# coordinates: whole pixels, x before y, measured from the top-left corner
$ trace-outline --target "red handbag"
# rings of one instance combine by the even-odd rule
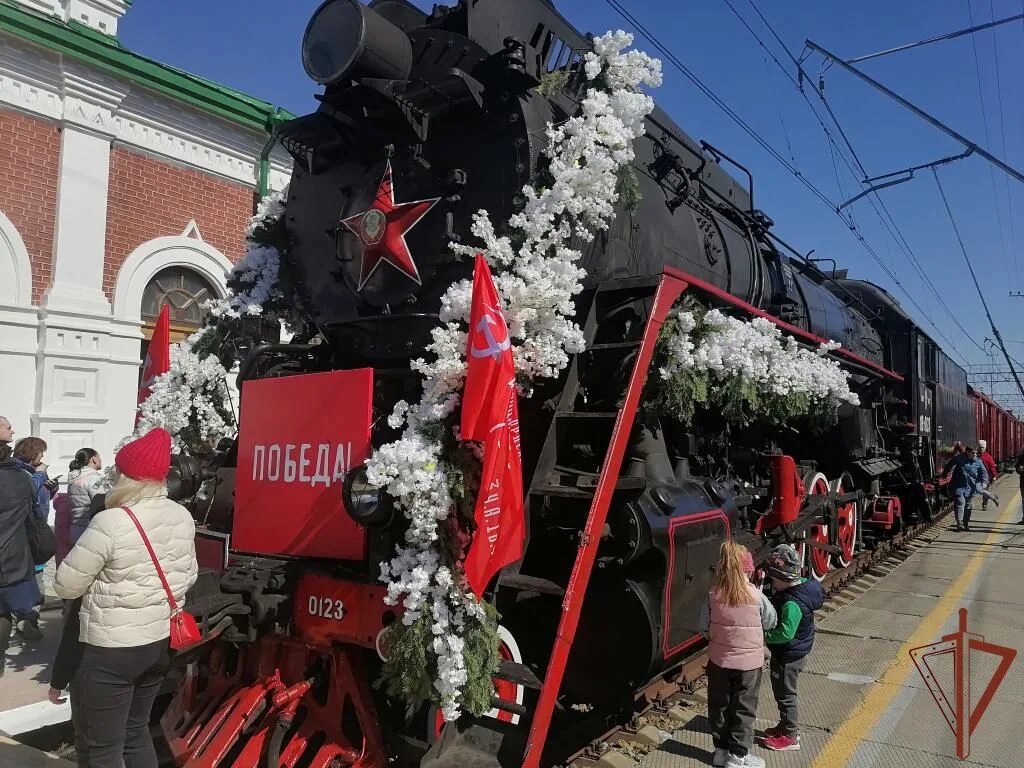
[[[171,611],[170,620],[170,648],[176,651],[184,650],[202,641],[202,635],[194,618],[191,614],[180,609],[176,602],[156,555],[146,534],[138,519],[130,508],[123,506],[122,508],[129,516],[138,530],[141,537],[149,553],[169,602]]]

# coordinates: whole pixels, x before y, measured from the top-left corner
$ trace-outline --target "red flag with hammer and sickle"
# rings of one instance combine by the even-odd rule
[[[139,407],[149,397],[154,379],[158,376],[170,370],[170,350],[169,307],[165,304],[162,308],[152,335],[143,367],[142,378],[138,394],[137,403]],[[141,411],[137,410],[136,419],[136,426],[141,416]]]
[[[475,265],[469,336],[467,348],[468,367],[462,402],[461,436],[463,440],[474,440],[484,444],[484,460],[479,493],[474,514],[476,530],[466,558],[465,568],[468,582],[475,594],[480,596],[493,576],[504,566],[522,558],[525,535],[521,457],[515,372],[509,335],[489,268],[484,258],[478,254]]]

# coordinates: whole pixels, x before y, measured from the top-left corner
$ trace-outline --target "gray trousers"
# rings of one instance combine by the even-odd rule
[[[969,526],[970,520],[972,513],[972,506],[973,496],[968,496],[958,493],[954,493],[954,514],[957,527],[964,526]]]
[[[805,665],[807,657],[805,656],[797,660],[785,664],[773,657],[770,664],[770,676],[773,693],[779,710],[780,718],[779,726],[784,735],[796,738],[798,731],[797,685],[799,675]]]
[[[715,749],[723,749],[739,757],[745,757],[753,744],[754,734],[754,725],[762,676],[762,668],[747,671],[724,669],[709,661],[707,666],[709,719]]]
[[[987,489],[991,486],[979,484],[978,487],[978,493],[982,498],[982,510],[987,510],[989,500],[995,503],[997,502],[997,497]]]

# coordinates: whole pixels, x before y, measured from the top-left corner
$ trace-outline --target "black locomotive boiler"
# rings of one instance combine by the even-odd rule
[[[371,686],[380,669],[377,640],[392,615],[383,603],[377,567],[401,536],[402,519],[377,513],[383,500],[357,483],[345,482],[347,519],[324,522],[321,506],[295,501],[276,514],[234,488],[236,477],[250,470],[232,449],[218,470],[218,488],[200,535],[229,551],[219,569],[205,571],[189,603],[212,640],[189,657],[183,681],[161,722],[177,761],[188,766],[328,765],[549,765],[577,751],[633,707],[636,692],[674,671],[698,641],[695,612],[709,587],[720,541],[732,535],[760,554],[781,540],[803,551],[808,575],[819,579],[904,523],[933,513],[941,496],[931,480],[956,441],[975,438],[974,409],[964,374],[883,289],[789,254],[756,201],[753,177],[721,148],[693,140],[659,109],[636,144],[635,170],[642,198],[585,248],[587,280],[576,309],[588,343],[563,375],[520,403],[529,537],[524,558],[498,575],[488,594],[502,616],[503,662],[493,713],[448,724],[427,706],[413,712]],[[591,44],[543,0],[465,0],[424,13],[403,0],[327,0],[312,18],[301,49],[306,70],[323,88],[317,111],[281,126],[279,139],[295,160],[285,216],[299,332],[293,342],[256,345],[240,368],[248,384],[278,377],[297,386],[319,374],[343,371],[357,395],[335,397],[365,404],[367,446],[396,438],[383,419],[398,399],[415,399],[420,380],[408,363],[421,355],[438,320],[440,295],[454,280],[470,276],[471,264],[452,256],[449,242],[470,242],[471,215],[483,207],[499,222],[515,212],[520,191],[541,169],[546,126],[575,114],[585,85],[581,59]],[[730,313],[764,316],[808,346],[831,338],[843,346],[832,355],[849,373],[862,405],[842,407],[837,425],[824,433],[757,426],[738,431],[711,413],[685,423],[651,414],[640,399],[661,321],[683,293]],[[424,202],[415,226],[404,233],[409,258],[382,262],[367,251],[384,224],[359,217],[381,191],[383,179],[397,200]],[[274,409],[240,382],[243,444],[248,409]]]

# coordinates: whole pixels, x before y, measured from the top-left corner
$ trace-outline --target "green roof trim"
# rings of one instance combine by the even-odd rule
[[[294,117],[290,112],[238,91],[134,53],[122,47],[117,39],[74,21],[67,24],[48,16],[11,5],[9,0],[0,0],[0,30],[32,43],[77,60],[252,130],[267,132],[276,124]]]

